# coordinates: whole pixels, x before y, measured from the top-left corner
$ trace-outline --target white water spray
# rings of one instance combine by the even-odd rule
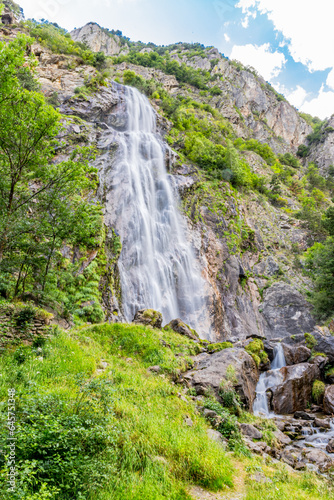
[[[268,405],[267,394],[266,390],[276,387],[282,382],[283,377],[280,371],[280,369],[286,365],[283,348],[280,343],[274,346],[274,356],[273,360],[271,364],[271,370],[268,371],[261,374],[256,388],[256,398],[253,405],[253,413],[257,415],[269,417],[275,415],[270,412]]]
[[[204,283],[190,245],[186,238],[186,225],[177,208],[178,199],[165,168],[165,158],[166,147],[157,133],[155,114],[147,98],[135,89],[118,85],[118,92],[122,94],[123,106],[116,116],[111,117],[108,130],[102,136],[102,148],[116,142],[118,146],[116,161],[113,162],[108,181],[107,211],[112,225],[120,236],[122,244],[122,251],[118,262],[120,275],[122,296],[122,308],[126,320],[131,322],[137,310],[144,308],[151,308],[162,311],[164,322],[180,317],[208,339],[210,326],[204,294]]]

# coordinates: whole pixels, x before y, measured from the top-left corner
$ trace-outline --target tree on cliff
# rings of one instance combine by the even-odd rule
[[[57,137],[62,127],[60,114],[45,103],[43,94],[25,89],[27,78],[22,79],[22,67],[30,82],[34,79],[32,69],[34,64],[33,59],[26,57],[26,49],[31,40],[22,36],[12,42],[0,44],[0,257],[0,294],[7,296],[16,296],[27,291],[32,292],[40,298],[45,291],[48,277],[58,249],[64,244],[91,246],[94,233],[99,234],[101,223],[101,215],[99,207],[88,202],[84,194],[94,187],[97,179],[95,170],[87,162],[92,155],[90,148],[76,148],[67,155],[64,146]],[[63,161],[54,157],[58,151],[66,155]]]

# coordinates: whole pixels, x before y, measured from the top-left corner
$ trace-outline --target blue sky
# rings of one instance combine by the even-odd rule
[[[180,41],[195,42],[216,46],[222,53],[247,65],[253,66],[262,76],[281,92],[300,110],[323,118],[331,116],[334,112],[334,32],[332,25],[334,3],[330,0],[237,0],[19,0],[19,4],[23,7],[26,18],[45,19],[59,24],[69,30],[92,21],[110,29],[119,29],[133,40],[151,41],[157,44],[167,44]]]

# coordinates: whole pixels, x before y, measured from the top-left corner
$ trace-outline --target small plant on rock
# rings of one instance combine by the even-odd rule
[[[312,397],[315,403],[318,404],[322,404],[324,394],[325,390],[325,383],[319,380],[315,380],[312,387]]]

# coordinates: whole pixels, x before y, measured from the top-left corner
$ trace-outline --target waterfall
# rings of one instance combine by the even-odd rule
[[[102,137],[102,147],[118,144],[116,156],[109,171],[107,205],[106,210],[112,225],[121,238],[122,249],[118,263],[120,276],[122,299],[122,310],[126,320],[131,322],[137,310],[144,308],[152,308],[162,312],[164,322],[168,323],[171,319],[180,318],[202,333],[204,337],[209,337],[206,301],[204,295],[204,282],[190,244],[186,238],[187,227],[184,219],[178,211],[178,197],[172,185],[172,176],[167,174],[165,163],[166,146],[156,130],[156,118],[155,113],[147,98],[135,89],[114,84],[123,103],[117,113],[110,117],[107,130]]]
[[[271,415],[268,404],[267,395],[266,391],[270,388],[275,387],[281,383],[283,378],[280,369],[286,365],[284,353],[281,343],[274,346],[274,356],[273,360],[271,364],[271,370],[268,371],[261,374],[256,388],[256,398],[253,405],[253,413],[256,415],[260,415],[269,417]]]

